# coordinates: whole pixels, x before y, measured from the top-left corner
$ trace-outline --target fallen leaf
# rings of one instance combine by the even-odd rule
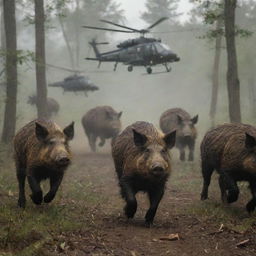
[[[64,251],[65,249],[65,247],[66,243],[64,242],[62,242],[59,247],[60,247],[60,249]]]
[[[133,256],[137,256],[135,252],[136,251],[130,251],[131,255]]]
[[[237,247],[241,247],[246,246],[246,245],[250,240],[251,239],[247,239],[245,240],[244,240],[236,244]]]
[[[161,240],[170,241],[180,240],[179,234],[177,233],[175,234],[170,234],[167,236],[162,237],[158,238]]]
[[[8,196],[14,196],[13,192],[10,190],[8,192]]]

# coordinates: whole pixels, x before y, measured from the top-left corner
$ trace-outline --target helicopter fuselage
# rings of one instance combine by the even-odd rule
[[[97,58],[86,58],[92,60],[97,60],[100,62],[116,62],[115,66],[114,71],[118,62],[122,63],[129,66],[127,70],[132,71],[132,66],[143,66],[147,68],[148,73],[152,73],[149,68],[155,65],[162,64],[166,66],[167,71],[169,71],[167,65],[169,63],[178,61],[181,59],[177,55],[170,50],[168,46],[160,42],[155,40],[150,42],[139,43],[129,46],[124,45],[113,51],[103,53],[99,53],[99,52],[96,46],[97,42],[90,42],[93,47]]]

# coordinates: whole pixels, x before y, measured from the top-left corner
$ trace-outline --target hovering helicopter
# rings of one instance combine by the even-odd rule
[[[118,49],[104,53],[100,53],[98,49],[97,45],[102,44],[108,44],[107,42],[99,43],[94,39],[89,43],[92,47],[95,53],[96,58],[90,58],[88,57],[85,59],[90,60],[99,61],[98,67],[100,67],[101,62],[115,62],[114,67],[114,71],[115,71],[119,62],[128,65],[128,70],[130,73],[133,69],[133,66],[144,66],[148,74],[152,74],[152,66],[156,65],[161,64],[165,66],[167,72],[171,72],[171,67],[168,66],[169,63],[176,62],[181,59],[175,53],[171,51],[169,47],[161,42],[161,39],[149,38],[145,37],[145,34],[149,33],[152,28],[169,18],[163,17],[145,29],[140,29],[140,30],[125,26],[114,23],[106,20],[100,20],[100,21],[116,26],[126,29],[126,30],[104,28],[91,26],[83,26],[81,27],[92,29],[112,31],[116,32],[131,33],[139,33],[141,36],[137,38],[131,39],[126,40],[116,46]]]
[[[92,91],[99,90],[99,88],[95,85],[87,78],[84,76],[79,76],[75,74],[76,75],[69,76],[67,77],[62,81],[57,82],[49,84],[48,86],[53,87],[62,87],[63,89],[63,93],[67,91],[70,91],[75,93],[78,91],[84,91],[84,93],[87,97],[87,93],[88,91]]]

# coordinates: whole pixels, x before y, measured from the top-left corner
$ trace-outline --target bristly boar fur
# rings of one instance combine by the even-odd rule
[[[180,108],[173,108],[167,110],[161,115],[160,120],[160,126],[161,130],[165,133],[167,133],[171,131],[176,130],[176,147],[179,149],[180,153],[180,159],[181,161],[185,161],[185,148],[188,147],[189,149],[189,153],[188,160],[193,162],[194,158],[194,154],[195,142],[197,135],[197,131],[194,125],[198,122],[198,115],[197,115],[192,118],[191,117],[186,111]]]
[[[95,152],[96,148],[96,141],[99,136],[100,140],[99,146],[101,147],[105,144],[105,140],[111,138],[113,138],[118,135],[121,129],[121,123],[120,119],[122,114],[122,112],[116,112],[112,107],[108,106],[99,106],[90,110],[83,116],[81,121],[86,135],[87,135],[90,147],[93,152]]]
[[[57,115],[58,111],[59,113],[59,108],[60,108],[59,104],[55,99],[51,98],[47,98],[47,117],[45,118],[49,119],[53,117],[53,115]],[[31,95],[33,96],[29,96],[27,103],[31,105],[37,105],[37,96],[35,95]]]
[[[16,165],[16,170],[19,187],[19,196],[18,205],[24,208],[26,200],[25,195],[25,180],[27,176],[29,185],[32,191],[31,199],[36,204],[41,204],[43,199],[42,191],[39,183],[44,179],[50,178],[50,190],[44,197],[44,202],[48,203],[53,200],[61,182],[66,168],[68,167],[71,161],[71,153],[67,142],[72,139],[74,135],[74,122],[73,122],[63,130],[55,123],[51,121],[39,120],[34,120],[26,125],[18,131],[14,138],[14,157]]]
[[[221,192],[222,201],[230,203],[234,202],[238,199],[239,193],[239,189],[237,185],[237,181],[248,181],[250,186],[251,191],[253,198],[248,202],[246,207],[248,212],[254,211],[256,204],[256,128],[250,125],[240,124],[225,124],[207,132],[201,144],[202,173],[204,181],[204,183],[201,195],[201,199],[204,200],[208,198],[208,189],[213,171],[216,170],[219,174],[219,184]]]
[[[150,207],[145,216],[146,223],[151,224],[152,223],[158,207],[164,193],[165,188],[165,184],[171,172],[171,164],[168,150],[175,145],[175,131],[165,135],[158,131],[152,124],[145,122],[136,122],[128,127],[112,141],[112,154],[115,165],[116,172],[118,177],[122,196],[126,202],[125,213],[128,218],[133,218],[137,208],[137,202],[135,196],[138,191],[143,191],[148,193],[150,203]]]

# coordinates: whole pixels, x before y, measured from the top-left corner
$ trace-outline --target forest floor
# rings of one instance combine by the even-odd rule
[[[124,203],[120,196],[118,184],[111,155],[101,153],[77,153],[74,158],[73,165],[69,168],[59,191],[54,201],[48,205],[44,204],[40,206],[33,205],[29,197],[30,192],[27,186],[27,205],[25,210],[18,209],[17,204],[18,190],[13,164],[3,164],[0,171],[0,255],[29,256],[33,255],[44,256],[64,255],[77,256],[89,255],[98,256],[115,255],[120,256],[124,255],[137,256],[159,255],[198,256],[204,255],[217,256],[229,256],[256,255],[256,214],[249,216],[245,209],[245,205],[251,196],[247,188],[247,184],[240,184],[241,191],[239,200],[231,205],[225,206],[220,201],[220,194],[217,182],[217,175],[213,176],[209,194],[210,199],[203,202],[199,201],[202,182],[199,162],[191,163],[187,162],[181,163],[177,160],[173,160],[173,173],[168,182],[166,191],[156,214],[154,225],[149,228],[144,225],[144,216],[148,207],[148,201],[145,193],[138,194],[138,209],[134,219],[128,221],[123,214]],[[47,182],[43,186],[45,192],[48,187]],[[171,240],[172,236],[177,239]]]

